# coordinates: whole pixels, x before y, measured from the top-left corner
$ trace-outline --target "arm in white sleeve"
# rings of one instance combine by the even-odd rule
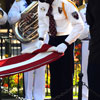
[[[72,30],[70,34],[69,35],[65,40],[67,43],[71,44],[76,41],[79,37],[84,28],[84,26],[82,18],[81,18],[79,13],[77,9],[74,5],[69,2],[68,2],[65,7],[66,12],[68,17],[68,19],[72,25]]]
[[[79,39],[81,39],[88,38],[90,34],[89,30],[89,26],[86,21],[86,13],[86,9],[85,8],[82,10],[81,9],[80,14],[83,20],[84,24],[84,30],[83,31],[80,35]],[[83,11],[84,10],[85,10],[85,11]]]
[[[20,9],[19,6],[16,1],[15,1],[10,9],[8,13],[8,22],[11,24],[15,24],[21,17]]]
[[[46,3],[43,3],[39,2],[38,11],[38,22],[39,28],[38,29],[39,37],[41,37],[45,39],[46,35],[48,32],[47,33],[48,27],[47,28],[48,22],[44,22],[45,18],[46,18],[47,8],[48,7],[50,6]],[[44,7],[45,10],[43,10]]]
[[[90,34],[89,29],[89,25],[85,23],[84,24],[84,30],[83,31],[80,35],[79,39],[81,40],[89,37]]]
[[[0,10],[4,11],[3,12],[3,16],[0,20],[0,25],[2,25],[6,23],[8,18],[7,19],[7,14],[1,7]]]

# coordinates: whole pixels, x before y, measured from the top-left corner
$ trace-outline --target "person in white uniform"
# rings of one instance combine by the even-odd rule
[[[64,56],[59,59],[58,60],[51,63],[50,64],[50,70],[51,78],[50,82],[51,98],[53,100],[73,100],[73,91],[72,93],[73,80],[72,76],[73,76],[74,63],[73,54],[73,44],[77,39],[80,35],[84,28],[83,22],[78,11],[76,6],[69,0],[39,0],[38,10],[39,22],[39,29],[38,29],[40,41],[40,46],[44,44],[44,41],[45,37],[44,37],[48,32],[50,37],[49,44],[55,46],[55,48],[53,49],[51,49],[60,53],[64,53]],[[69,91],[67,94],[66,91]],[[50,18],[54,18],[54,20],[52,19]],[[70,92],[69,90],[70,88]],[[54,22],[56,23],[53,23]]]
[[[28,100],[32,100],[33,96],[34,98],[34,100],[44,100],[45,96],[45,68],[46,66],[47,65],[43,66],[40,68],[27,72],[24,73],[24,77],[25,91],[25,99]],[[12,25],[16,23],[21,17],[21,12],[25,10],[26,7],[27,9],[28,3],[29,5],[32,1],[32,0],[31,1],[29,0],[15,0],[12,6],[9,11],[8,16],[8,22]],[[22,53],[26,53],[31,52],[33,51],[31,50],[35,47],[34,46],[38,40],[37,38],[35,41],[32,41],[28,43],[21,43],[22,45]],[[45,41],[46,44],[48,42],[48,38],[46,38]],[[33,1],[33,2],[37,2],[35,1],[33,0]],[[33,47],[33,48],[30,48],[32,47]]]
[[[0,6],[0,25],[4,25],[7,21],[8,17],[7,18],[7,14]]]
[[[82,71],[83,75],[82,80],[83,84],[82,89],[82,100],[88,100],[88,87],[87,89],[88,84],[87,71],[88,67],[87,69],[88,65],[88,61],[89,51],[89,39],[90,37],[89,26],[86,21],[86,10],[87,4],[86,5],[85,2],[86,1],[86,4],[87,2],[87,0],[82,0],[84,1],[83,2],[84,4],[79,7],[79,10],[81,11],[79,11],[82,18],[84,22],[84,30],[82,34],[83,35],[80,35],[79,39],[81,40],[82,44]],[[84,83],[87,85],[86,87],[84,84]]]

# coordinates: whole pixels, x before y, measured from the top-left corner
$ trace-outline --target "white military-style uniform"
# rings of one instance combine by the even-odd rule
[[[34,97],[34,100],[44,100],[45,94],[45,67],[47,66],[43,66],[43,67],[27,72],[24,73],[24,77],[25,91],[25,99],[30,100],[32,100],[32,97]],[[21,17],[21,12],[24,11],[24,10],[27,6],[27,4],[25,0],[15,0],[10,10],[9,11],[8,16],[8,20],[10,24],[13,24],[17,22]],[[29,43],[28,43],[23,44],[22,42],[22,53],[32,52],[33,49],[36,44],[38,40],[37,38],[36,40]],[[45,43],[46,43],[48,42],[48,38],[46,38]],[[33,48],[31,48],[32,46]],[[27,51],[24,51],[25,50]]]
[[[82,31],[84,27],[83,26],[83,22],[81,18],[79,13],[72,3],[70,3],[70,0],[54,0],[53,5],[52,3],[53,7],[53,15],[56,22],[57,34],[57,36],[68,35],[70,35],[64,40],[66,41],[70,44],[71,44],[76,41],[76,40],[80,35],[80,34]],[[39,18],[39,27],[38,31],[39,33],[39,37],[44,37],[47,32],[48,34],[49,30],[49,20],[48,16],[46,16],[49,6],[49,4],[44,2],[44,3],[39,2],[38,12]],[[62,9],[62,3],[64,3],[66,13],[68,18],[66,20],[66,17]],[[77,13],[79,18],[78,19],[74,17],[74,13],[75,14]],[[61,9],[61,13],[60,11]]]
[[[77,41],[76,40],[80,35],[84,28],[83,21],[77,9],[73,3],[69,0],[54,0],[52,4],[53,11],[52,12],[53,15],[56,23],[56,27],[57,33],[55,37],[54,37],[50,35],[50,39],[49,44],[52,45],[56,46],[57,47],[53,50],[60,52],[64,52],[65,55],[63,57],[56,61],[50,64],[51,81],[50,85],[51,84],[50,88],[51,92],[51,97],[52,99],[66,91],[70,88],[72,87],[72,78],[74,61],[73,56],[73,51],[71,47],[73,47],[73,42]],[[44,38],[45,34],[47,34],[49,31],[49,17],[45,14],[47,14],[49,8],[49,4],[45,2],[41,2],[39,1],[38,9],[39,23],[39,30],[38,28],[39,37],[40,37]],[[66,94],[58,99],[56,100],[73,100],[72,97],[72,90],[67,93],[69,94]],[[64,43],[65,40],[70,46],[67,47]]]
[[[89,49],[89,33],[90,35],[89,30],[89,26],[86,21],[86,9],[87,5],[85,5],[87,4],[83,5],[79,8],[82,8],[80,10],[80,14],[84,22],[84,30],[82,34],[80,35],[79,39],[81,39],[82,43],[82,72],[83,74],[82,81],[88,86],[87,72],[88,63]],[[88,89],[84,84],[82,87],[82,100],[88,100]]]
[[[3,16],[4,17],[0,18],[0,25],[4,25],[7,21],[8,17],[7,19],[7,14],[1,7],[0,10],[4,11],[3,12]]]

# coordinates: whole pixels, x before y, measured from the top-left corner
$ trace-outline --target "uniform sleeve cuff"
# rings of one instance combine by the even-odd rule
[[[44,41],[44,38],[40,37],[39,36],[39,40]]]
[[[64,40],[64,44],[67,46],[69,46],[69,43],[65,41]]]

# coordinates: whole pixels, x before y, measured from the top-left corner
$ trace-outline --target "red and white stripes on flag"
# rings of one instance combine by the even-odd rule
[[[13,57],[8,58],[6,59],[0,60],[0,77],[10,76],[11,75],[24,72],[36,69],[46,64],[48,64],[58,59],[64,55],[61,53],[51,51],[51,52],[47,50],[49,49],[53,46],[47,45],[49,44],[44,44],[41,49],[35,50],[34,52],[30,53],[23,54]]]

